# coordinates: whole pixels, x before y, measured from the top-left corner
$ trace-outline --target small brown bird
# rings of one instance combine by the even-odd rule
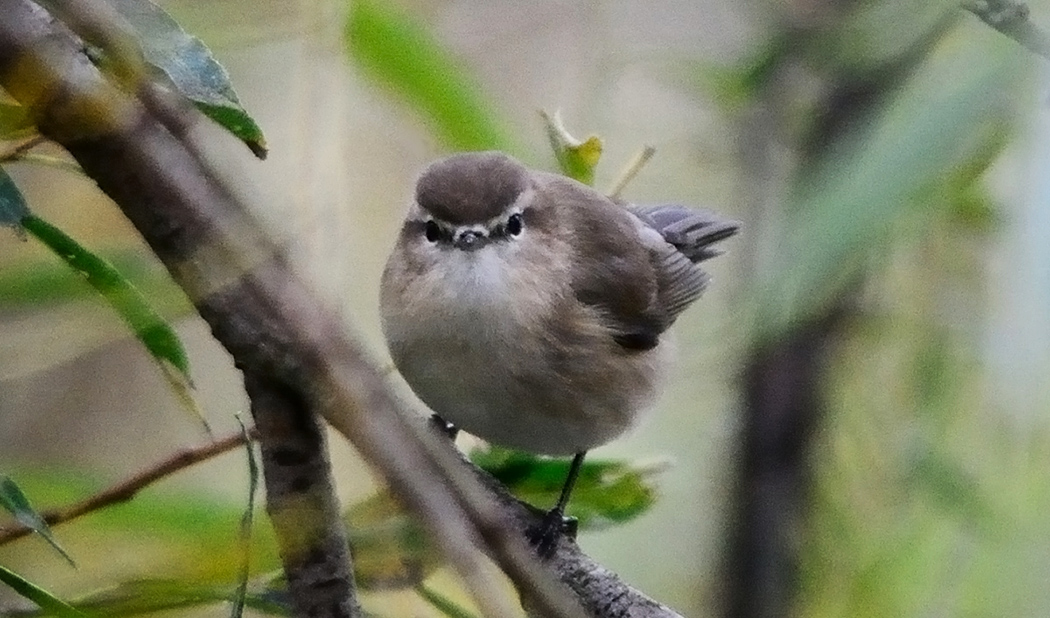
[[[661,338],[682,311],[700,296],[710,279],[697,263],[722,253],[712,245],[734,234],[740,225],[709,213],[673,205],[628,208],[567,177],[531,170],[499,151],[457,154],[433,163],[419,178],[416,194],[382,277],[381,304],[383,328],[395,365],[418,397],[446,422],[492,443],[542,454],[575,456],[560,501],[533,537],[544,555],[553,549],[569,495],[586,451],[611,441],[633,426],[652,400],[667,360]]]

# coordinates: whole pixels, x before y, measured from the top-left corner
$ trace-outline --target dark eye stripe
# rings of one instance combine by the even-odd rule
[[[454,235],[454,230],[449,229],[432,218],[424,221],[416,220],[410,224],[406,223],[405,233],[422,234],[429,243],[452,242]],[[525,224],[523,214],[515,213],[508,217],[504,223],[498,224],[488,233],[489,239],[505,238],[511,236],[519,236],[523,231]]]

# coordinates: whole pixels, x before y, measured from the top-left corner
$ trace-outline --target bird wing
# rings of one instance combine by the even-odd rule
[[[597,312],[617,343],[627,350],[647,350],[656,346],[660,335],[670,324],[657,299],[657,278],[647,247],[630,239],[637,238],[639,227],[636,218],[623,208],[590,188],[562,177],[543,175],[546,180],[542,189],[547,194],[542,197],[558,205],[559,215],[568,231],[566,239],[574,251],[570,274],[571,288],[576,300]]]
[[[740,223],[722,218],[709,211],[692,209],[677,205],[633,206],[625,208],[586,186],[562,177],[544,174],[543,191],[550,193],[544,197],[564,209],[572,209],[566,220],[572,229],[569,241],[576,249],[571,278],[574,295],[578,301],[599,311],[613,335],[615,341],[627,350],[647,350],[656,346],[660,335],[671,326],[680,313],[701,295],[711,278],[696,264],[722,253],[714,244],[734,234]],[[640,237],[642,242],[629,242]]]
[[[739,228],[739,223],[722,218],[709,211],[692,209],[677,205],[657,205],[653,206],[632,206],[628,210],[641,220],[649,230],[656,231],[655,235],[643,234],[643,240],[649,250],[652,262],[656,271],[658,301],[667,315],[668,325],[674,321],[680,313],[700,296],[710,281],[710,276],[699,267],[698,263],[722,253],[714,244],[734,234]]]

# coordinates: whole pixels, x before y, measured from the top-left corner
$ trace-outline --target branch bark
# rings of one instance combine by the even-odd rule
[[[254,405],[273,406],[274,418],[298,414],[302,425],[310,425],[309,414],[316,413],[347,437],[387,480],[396,496],[426,527],[487,616],[512,616],[517,610],[497,592],[501,588],[475,547],[480,547],[508,574],[536,612],[549,617],[677,616],[594,565],[570,541],[563,541],[551,564],[561,583],[540,565],[522,539],[523,521],[534,522],[536,514],[479,483],[475,472],[446,441],[427,431],[423,420],[390,392],[379,370],[337,318],[326,311],[295,274],[279,249],[253,224],[244,207],[196,154],[196,148],[166,128],[172,125],[154,117],[165,109],[147,107],[107,81],[84,55],[78,40],[28,0],[0,0],[0,84],[31,112],[42,134],[64,146],[128,217],[187,294],[246,377]],[[261,394],[276,399],[263,404],[255,401]]]
[[[346,532],[335,495],[324,429],[319,419],[294,392],[275,386],[268,377],[245,371],[245,384],[257,430],[266,487],[267,510],[274,527],[291,599],[299,616],[363,617],[358,601],[352,572]]]
[[[1009,37],[1030,51],[1046,59],[1050,59],[1050,34],[1037,26],[1029,19],[1029,8],[1026,4],[1012,0],[964,0],[962,7],[976,16],[992,28]]]

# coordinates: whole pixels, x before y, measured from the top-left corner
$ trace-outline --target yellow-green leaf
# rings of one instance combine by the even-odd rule
[[[581,140],[571,135],[565,127],[560,116],[557,111],[552,117],[543,111],[542,116],[551,146],[563,174],[587,185],[593,185],[596,166],[600,160],[603,149],[602,141],[597,136],[593,135]]]

